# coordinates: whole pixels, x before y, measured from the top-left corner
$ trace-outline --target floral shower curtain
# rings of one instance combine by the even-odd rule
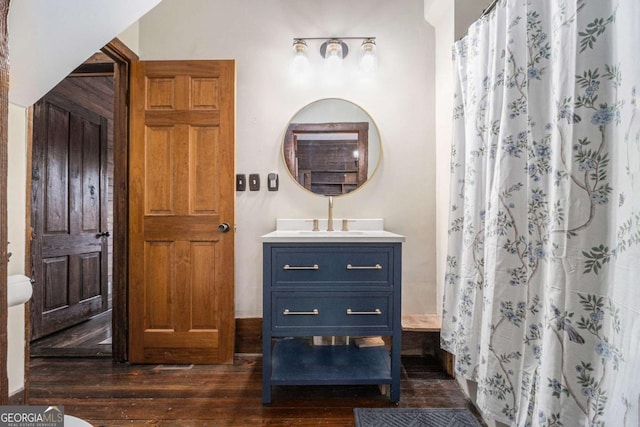
[[[640,0],[500,0],[494,10],[472,25],[467,36],[455,44],[454,54],[457,76],[452,159],[449,237],[442,335],[442,347],[455,355],[456,375],[478,382],[477,403],[486,416],[517,426],[640,426],[640,103]]]

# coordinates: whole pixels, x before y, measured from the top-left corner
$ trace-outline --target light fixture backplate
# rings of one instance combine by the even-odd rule
[[[327,45],[331,43],[337,42],[341,45],[342,49],[342,57],[344,58],[347,56],[349,49],[347,44],[343,41],[339,39],[330,39],[324,42],[321,44],[320,49],[321,57],[326,58],[326,55]]]

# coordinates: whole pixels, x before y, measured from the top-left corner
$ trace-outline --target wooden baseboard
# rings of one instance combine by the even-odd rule
[[[251,354],[262,353],[262,318],[238,318],[235,323],[236,327],[235,338],[235,353],[246,353]]]
[[[403,337],[402,341],[403,345],[403,351],[416,351],[432,355],[439,359],[442,367],[448,375],[455,377],[454,364],[454,356],[440,348],[441,317],[436,314],[415,314],[402,316]],[[410,338],[406,341],[412,344],[412,347],[405,349],[405,337]]]
[[[24,405],[25,403],[25,391],[26,390],[22,389],[17,392],[9,396],[8,400],[8,404],[13,406],[17,406]]]
[[[455,356],[445,350],[439,349],[441,363],[443,367],[448,375],[455,378],[455,370],[454,368]]]

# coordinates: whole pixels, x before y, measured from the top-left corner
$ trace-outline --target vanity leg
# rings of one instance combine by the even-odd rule
[[[400,384],[401,362],[401,332],[395,332],[392,339],[391,364],[391,375],[392,379],[390,396],[390,400],[395,403],[398,403],[400,399]]]
[[[263,331],[263,350],[262,389],[262,403],[267,404],[271,403],[271,394],[272,360],[272,351],[271,336],[267,331]]]
[[[269,384],[265,383],[263,383],[262,399],[262,403],[265,404],[270,404],[271,402],[271,388]]]
[[[271,375],[270,361],[263,360],[264,365],[263,366],[263,373],[262,396],[262,403],[267,404],[271,403],[271,383],[270,379]]]

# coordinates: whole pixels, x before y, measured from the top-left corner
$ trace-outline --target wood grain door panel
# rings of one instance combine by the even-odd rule
[[[97,235],[107,230],[107,119],[51,92],[37,103],[34,110],[34,133],[32,191],[32,222],[35,240],[32,244],[32,275],[34,279],[34,302],[31,309],[32,339],[36,339],[85,320],[107,309],[108,305],[107,260],[107,241]]]
[[[234,295],[233,231],[225,234],[218,231],[218,225],[223,222],[232,223],[234,218],[234,61],[143,61],[133,66],[130,174],[130,361],[137,363],[233,363]]]

